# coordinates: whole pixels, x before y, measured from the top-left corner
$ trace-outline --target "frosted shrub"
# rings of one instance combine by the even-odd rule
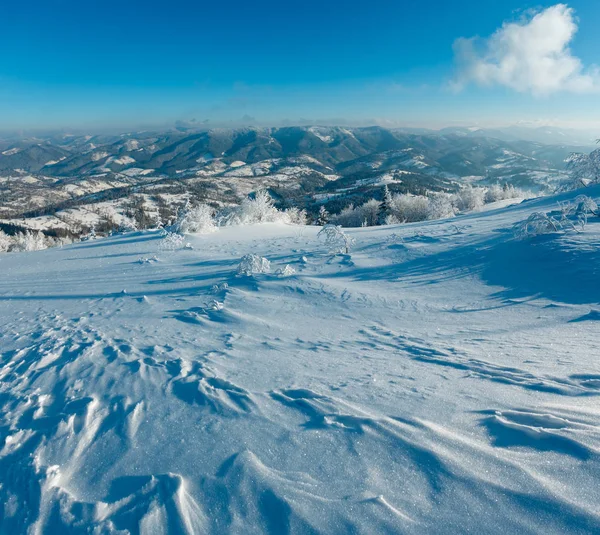
[[[21,252],[36,251],[46,249],[47,247],[47,243],[44,234],[38,231],[28,231],[16,234],[10,251]]]
[[[454,205],[458,211],[463,212],[477,210],[483,207],[485,199],[486,191],[484,188],[477,188],[469,185],[461,188],[454,196]]]
[[[390,213],[386,222],[389,224],[406,222],[407,223],[427,220],[429,217],[429,199],[423,196],[407,194],[396,194],[391,197],[389,209]]]
[[[346,207],[338,214],[330,216],[331,222],[344,227],[350,227],[373,226],[377,224],[380,216],[380,211],[381,203],[375,199],[371,199],[360,206],[356,207],[352,204]]]
[[[528,196],[524,192],[515,187],[511,185],[506,184],[503,186],[497,185],[499,184],[495,184],[486,189],[484,199],[485,203],[491,203],[503,200],[524,197]]]
[[[599,207],[595,200],[585,195],[579,195],[574,199],[575,213],[579,214],[583,213],[587,215],[589,214],[600,215]]]
[[[199,205],[186,209],[178,220],[174,226],[174,231],[181,234],[200,233],[204,234],[213,232],[218,229],[214,219],[215,212],[213,208],[205,204],[199,204]]]
[[[182,248],[185,244],[185,240],[183,236],[179,234],[172,232],[166,232],[165,237],[160,241],[159,247],[163,250],[176,250]]]
[[[452,203],[452,199],[450,195],[443,193],[435,193],[430,196],[428,200],[428,215],[427,219],[432,220],[449,218],[455,216],[455,209]]]
[[[238,276],[251,276],[255,274],[269,273],[271,268],[269,260],[254,254],[246,254],[241,260],[238,266],[237,271]]]
[[[299,225],[305,225],[307,221],[306,212],[295,207],[290,208],[285,211],[281,211],[276,208],[273,200],[266,190],[260,190],[255,193],[254,198],[248,198],[243,201],[241,205],[228,214],[222,217],[220,221],[220,225],[245,225],[268,222],[278,222]]]
[[[552,216],[542,212],[534,212],[526,220],[518,223],[514,227],[514,235],[519,239],[529,238],[540,235],[558,232],[563,229],[563,224]]]
[[[280,213],[275,206],[272,198],[266,190],[258,190],[253,198],[248,198],[243,201],[240,207],[239,214],[239,222],[242,224],[247,224],[278,221],[280,218]]]
[[[362,220],[362,224],[369,226],[374,226],[378,223],[379,214],[381,203],[375,199],[371,199],[360,207],[360,215]]]
[[[123,214],[119,223],[118,230],[120,232],[133,232],[139,230],[135,220]]]
[[[571,203],[570,201],[558,202],[561,214],[561,218],[560,222],[567,227],[569,226],[577,230],[577,228],[574,222],[575,221],[580,228],[580,230],[584,230],[587,224],[589,215],[600,215],[598,204],[591,198],[585,195],[579,195]]]
[[[324,238],[326,244],[335,248],[335,253],[340,252],[348,254],[352,245],[354,244],[354,240],[345,233],[339,225],[327,224],[319,231],[317,236],[320,238]]]
[[[291,266],[288,264],[283,268],[281,268],[276,271],[276,275],[277,275],[281,277],[287,277],[291,276],[295,274],[295,269]]]
[[[1,230],[0,231],[0,253],[8,252],[11,247],[12,243],[12,241],[10,237],[5,233]]]
[[[305,210],[302,210],[296,207],[292,207],[285,210],[282,215],[282,220],[288,224],[297,225],[307,225],[307,215]]]
[[[351,204],[346,207],[338,214],[331,216],[331,222],[340,226],[347,227],[359,227],[362,223],[359,212],[355,208],[353,204]]]

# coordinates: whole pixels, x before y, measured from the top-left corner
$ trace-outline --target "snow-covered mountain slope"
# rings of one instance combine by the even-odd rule
[[[591,217],[584,233],[552,234],[526,240],[514,240],[511,227],[535,211],[555,209],[556,196],[442,222],[349,230],[356,242],[349,254],[333,255],[317,236],[318,228],[271,224],[224,228],[210,235],[188,237],[193,249],[155,232],[127,234],[34,253],[0,256],[0,533],[366,533],[598,533],[600,492],[600,338],[600,221]],[[238,277],[239,259],[250,252],[269,259],[272,272]]]

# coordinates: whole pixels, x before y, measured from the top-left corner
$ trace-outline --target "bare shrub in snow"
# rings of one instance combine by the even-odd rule
[[[337,249],[335,252],[340,252],[348,254],[350,252],[350,248],[354,243],[354,239],[349,236],[343,231],[341,226],[332,224],[326,224],[319,232],[317,236],[320,238],[323,237],[326,244]]]
[[[205,204],[200,204],[193,207],[188,207],[184,210],[174,226],[173,230],[181,234],[200,233],[211,233],[218,229],[214,219],[215,212],[213,208]]]
[[[477,210],[483,207],[485,200],[486,190],[483,188],[475,187],[468,185],[461,188],[453,197],[453,203],[457,210],[461,212],[472,211]]]
[[[246,254],[241,260],[238,266],[237,271],[238,276],[251,276],[255,274],[269,273],[271,269],[269,260],[254,254]]]

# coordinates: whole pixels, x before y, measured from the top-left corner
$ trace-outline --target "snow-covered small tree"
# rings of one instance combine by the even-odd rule
[[[329,221],[330,216],[324,205],[321,205],[319,211],[316,224],[319,226],[325,226]]]
[[[392,196],[386,183],[384,187],[384,192],[382,201],[379,206],[378,219],[378,224],[383,226],[386,222],[391,213]]]
[[[349,236],[343,231],[341,226],[332,224],[327,224],[319,231],[318,236],[319,238],[323,237],[325,239],[325,243],[330,246],[338,248],[337,252],[345,252],[345,254],[349,254],[351,246],[354,244],[354,239]]]
[[[573,153],[567,160],[567,167],[569,171],[569,177],[563,189],[570,190],[588,186],[592,184],[600,183],[600,149],[597,149],[588,154],[580,153]]]

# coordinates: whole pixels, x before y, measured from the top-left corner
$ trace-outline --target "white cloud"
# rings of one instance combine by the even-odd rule
[[[573,55],[569,45],[578,30],[577,22],[573,10],[565,4],[557,4],[542,11],[536,12],[519,22],[505,22],[489,39],[471,38],[461,38],[455,41],[454,48],[458,71],[454,86],[459,89],[470,83],[476,83],[480,85],[502,85],[520,92],[529,92],[535,95],[545,95],[562,91],[580,93],[600,91],[600,72],[596,66],[585,69],[580,59]]]

